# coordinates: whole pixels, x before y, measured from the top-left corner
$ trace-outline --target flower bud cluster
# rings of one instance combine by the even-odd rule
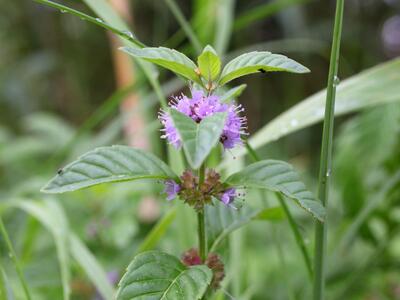
[[[214,289],[219,289],[220,285],[225,276],[224,265],[220,258],[217,254],[213,253],[209,253],[204,263],[206,265],[211,269],[213,273],[213,277],[210,286]],[[182,262],[187,266],[191,266],[203,264],[199,254],[198,250],[194,248],[191,248],[182,255]]]
[[[172,200],[178,195],[183,201],[193,207],[197,211],[201,211],[206,204],[212,204],[212,198],[218,199],[227,205],[231,204],[234,200],[236,195],[236,190],[231,187],[226,187],[220,180],[220,175],[214,170],[211,169],[206,171],[204,181],[200,183],[198,176],[194,175],[192,171],[188,170],[184,172],[180,178],[180,182],[179,184],[172,180],[165,181],[165,192],[167,195],[167,200]]]

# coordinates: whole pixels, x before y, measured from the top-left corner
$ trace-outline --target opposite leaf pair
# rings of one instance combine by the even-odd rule
[[[246,53],[235,58],[226,64],[221,73],[221,60],[211,46],[206,46],[201,54],[198,58],[198,65],[182,53],[175,50],[163,47],[151,47],[139,49],[130,47],[123,47],[120,49],[137,58],[143,59],[161,66],[187,79],[196,83],[210,91],[222,86],[227,83],[236,78],[250,74],[259,72],[282,71],[296,73],[306,73],[310,70],[293,60],[286,57],[286,56],[265,51],[257,51]]]

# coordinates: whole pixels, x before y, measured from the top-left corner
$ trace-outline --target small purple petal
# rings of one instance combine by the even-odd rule
[[[225,149],[229,149],[233,148],[237,145],[242,145],[241,135],[246,133],[246,119],[238,115],[244,110],[241,105],[221,103],[218,96],[214,95],[206,96],[203,91],[192,90],[192,99],[184,95],[178,97],[174,97],[168,106],[192,118],[196,122],[201,122],[204,118],[212,115],[218,112],[227,112],[228,114],[221,137],[221,141]],[[161,136],[169,141],[168,142],[176,148],[180,148],[182,143],[178,132],[170,116],[167,112],[161,112],[159,118],[164,127],[162,130],[165,133]]]
[[[171,179],[164,181],[165,186],[164,193],[168,194],[167,195],[167,201],[170,201],[176,198],[177,195],[181,189],[180,185],[175,182],[175,181]]]
[[[225,205],[227,205],[231,204],[234,200],[236,196],[236,189],[234,188],[227,188],[229,189],[225,190],[220,199]]]

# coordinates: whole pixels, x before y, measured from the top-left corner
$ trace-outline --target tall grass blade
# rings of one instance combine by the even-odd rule
[[[331,171],[332,158],[333,138],[334,113],[335,107],[335,98],[337,82],[337,76],[339,63],[340,45],[342,28],[344,5],[344,0],[337,0],[336,5],[333,38],[329,71],[325,110],[325,114],[323,130],[318,187],[318,195],[323,205],[327,208],[328,204],[328,196]],[[324,293],[325,285],[325,267],[326,253],[327,231],[327,222],[322,223],[316,222],[315,236],[316,240],[315,242],[314,275],[314,279],[313,300],[321,300],[325,299]]]

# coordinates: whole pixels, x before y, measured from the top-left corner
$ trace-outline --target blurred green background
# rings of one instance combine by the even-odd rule
[[[117,49],[120,42],[105,30],[69,14],[26,0],[0,1],[0,190],[1,212],[34,299],[61,299],[69,285],[72,299],[102,299],[107,293],[107,279],[113,286],[136,252],[153,247],[178,255],[196,244],[192,212],[179,203],[166,204],[161,193],[162,185],[156,182],[125,183],[112,186],[106,185],[55,197],[45,196],[38,191],[63,165],[94,147],[121,143],[143,147],[170,161],[179,169],[159,137],[159,125],[156,119],[159,105],[151,86],[140,68]],[[375,106],[338,118],[336,123],[332,195],[329,219],[328,299],[400,299],[400,108],[398,102]],[[280,73],[258,74],[235,81],[235,85],[245,82],[248,86],[238,100],[245,107],[250,133],[254,133],[278,115],[326,86],[335,1],[287,0],[264,1],[258,0],[175,0],[202,45],[212,44],[226,60],[251,49],[285,54],[307,66],[312,72],[302,76]],[[310,299],[311,284],[286,219],[272,221],[259,221],[237,230],[221,249],[227,273],[223,288],[215,299]],[[400,2],[396,0],[346,0],[346,4],[339,75],[342,80],[400,55]],[[170,0],[126,0],[102,1],[59,1],[95,17],[107,2],[127,23],[139,40],[148,45],[176,48],[195,59],[197,52],[171,10]],[[317,124],[289,135],[258,149],[260,157],[290,160],[299,170],[311,189],[315,191],[321,138],[321,125]],[[0,242],[2,273],[10,299],[23,299],[22,290],[2,238]],[[313,222],[309,217],[291,206],[310,252],[313,248]],[[173,78],[171,73],[160,70],[159,77],[166,98],[183,90],[183,82]],[[399,95],[388,94],[393,88],[376,84],[376,99],[385,95],[399,101]],[[248,193],[245,205],[257,202],[260,195]],[[156,223],[158,236],[149,236]],[[277,199],[267,194],[272,207]]]

